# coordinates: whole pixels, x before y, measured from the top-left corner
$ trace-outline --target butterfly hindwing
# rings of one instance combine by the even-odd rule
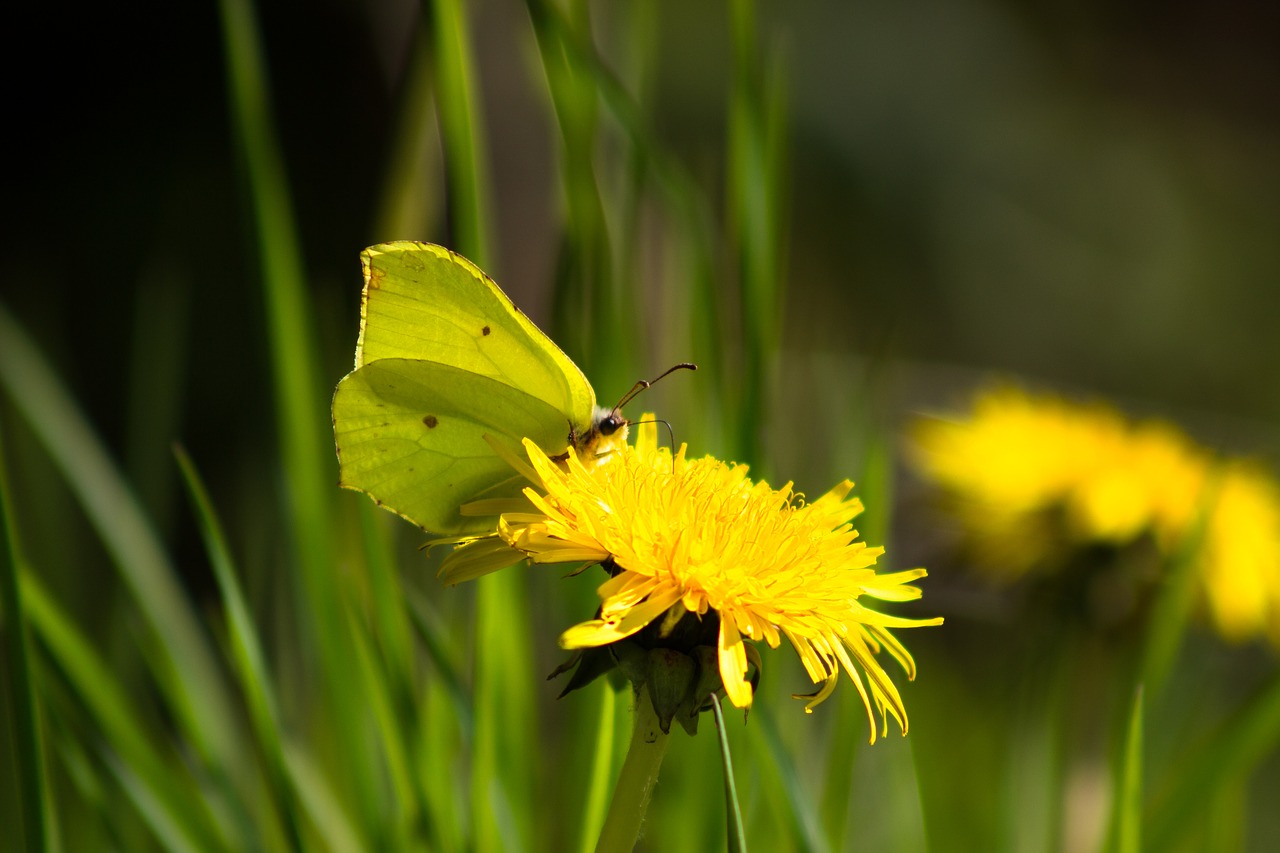
[[[485,435],[518,449],[520,438],[527,436],[545,448],[566,447],[569,426],[559,412],[537,398],[498,381],[434,362],[408,359],[380,359],[353,372],[341,381],[334,396],[333,413],[343,486],[363,491],[385,506],[426,529],[440,533],[462,533],[492,529],[492,519],[462,517],[459,505],[484,498],[514,497],[526,483],[492,451]]]

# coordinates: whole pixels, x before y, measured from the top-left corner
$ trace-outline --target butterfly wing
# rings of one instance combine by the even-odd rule
[[[486,435],[518,448],[520,439],[528,436],[551,455],[565,451],[571,429],[580,436],[589,429],[595,403],[593,390],[581,372],[474,264],[442,247],[401,241],[372,247],[361,254],[365,277],[361,332],[354,371],[340,382],[332,404],[342,486],[366,492],[379,503],[432,532],[451,534],[492,530],[494,519],[461,516],[459,506],[478,499],[514,496],[524,483],[490,448]]]

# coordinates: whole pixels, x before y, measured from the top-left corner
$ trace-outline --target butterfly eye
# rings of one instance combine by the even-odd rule
[[[600,435],[605,436],[610,436],[629,423],[616,409],[600,421],[597,428]]]

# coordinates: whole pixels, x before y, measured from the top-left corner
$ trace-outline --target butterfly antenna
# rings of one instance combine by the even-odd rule
[[[669,421],[662,419],[656,419],[652,421],[648,420],[637,421],[633,423],[636,425],[651,423],[663,424],[667,429],[670,441],[670,448],[672,456],[672,471],[674,474],[675,464],[675,446],[674,431]]]
[[[613,412],[617,413],[638,394],[673,372],[684,369],[693,370],[698,369],[694,363],[682,362],[671,367],[658,376],[651,380],[639,380],[622,398],[614,407]]]

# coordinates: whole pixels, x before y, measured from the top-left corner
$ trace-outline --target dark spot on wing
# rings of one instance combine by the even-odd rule
[[[485,325],[482,329],[482,335],[487,336],[491,334],[491,330],[489,326]]]
[[[423,417],[422,422],[430,429],[434,429],[438,424],[438,419],[433,415],[429,414]]]

